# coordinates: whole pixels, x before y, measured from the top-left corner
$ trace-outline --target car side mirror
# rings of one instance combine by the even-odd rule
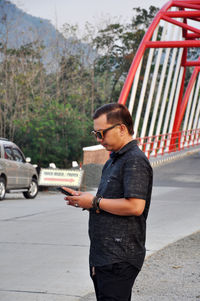
[[[31,158],[29,157],[26,158],[26,163],[30,163],[31,162]]]

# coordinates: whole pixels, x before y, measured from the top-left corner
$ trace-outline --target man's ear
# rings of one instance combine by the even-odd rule
[[[122,136],[126,134],[128,130],[127,131],[127,127],[123,124],[121,124],[120,127],[121,134]]]

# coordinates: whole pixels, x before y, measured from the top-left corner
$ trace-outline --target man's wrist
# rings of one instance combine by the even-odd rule
[[[92,208],[96,210],[96,213],[100,213],[100,209],[101,211],[100,206],[100,202],[102,198],[101,196],[95,196],[92,201]]]

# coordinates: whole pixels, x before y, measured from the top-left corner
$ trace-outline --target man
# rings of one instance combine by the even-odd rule
[[[91,276],[93,280],[97,299],[99,301],[126,301],[131,300],[132,287],[144,261],[145,249],[146,221],[150,204],[152,185],[152,169],[147,158],[138,147],[135,140],[132,139],[133,131],[133,124],[131,116],[127,108],[120,104],[111,103],[100,107],[93,115],[94,127],[93,133],[98,141],[111,153],[110,158],[104,166],[100,183],[96,197],[87,192],[76,192],[68,188],[65,188],[74,195],[66,198],[68,205],[89,209],[90,213],[89,224],[89,234],[91,243],[90,248],[90,266]]]

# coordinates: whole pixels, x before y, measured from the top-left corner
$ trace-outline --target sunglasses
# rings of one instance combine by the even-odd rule
[[[116,127],[117,126],[121,125],[122,124],[116,124],[106,129],[102,130],[95,131],[94,129],[91,133],[91,134],[95,135],[95,137],[102,140],[104,137],[107,131],[108,131]]]

